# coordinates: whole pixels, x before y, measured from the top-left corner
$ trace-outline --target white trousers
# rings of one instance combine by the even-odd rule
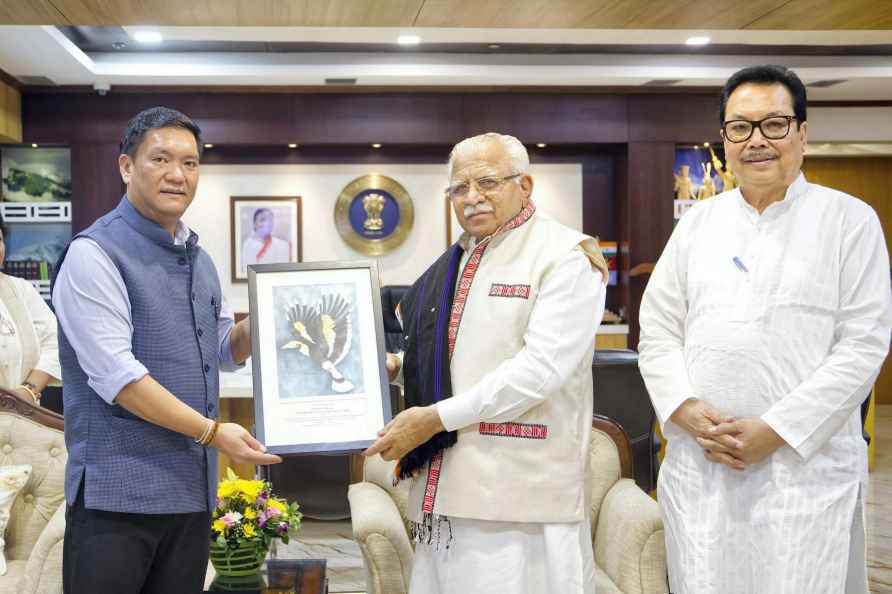
[[[452,528],[453,540],[447,550],[444,538],[439,547],[421,544],[416,546],[409,594],[595,594],[595,573],[590,528],[588,522],[550,524],[493,522],[449,517]],[[443,532],[448,533],[444,519]]]

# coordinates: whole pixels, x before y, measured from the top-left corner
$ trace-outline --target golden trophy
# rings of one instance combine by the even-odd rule
[[[723,186],[722,189],[723,192],[736,188],[738,185],[735,174],[727,167],[723,165],[714,152],[712,146],[708,147],[711,157],[713,166],[716,172],[722,181]]]
[[[697,198],[693,183],[689,175],[689,165],[681,165],[679,174],[675,174],[675,196],[677,200],[693,200]]]
[[[711,164],[707,163],[700,163],[703,170],[703,183],[699,189],[697,195],[697,200],[703,200],[711,197],[716,194],[716,189],[715,184],[711,176]]]
[[[366,213],[366,219],[363,224],[364,229],[371,231],[379,231],[383,229],[383,222],[381,215],[385,205],[385,199],[381,194],[374,193],[366,195],[363,199],[363,207]]]

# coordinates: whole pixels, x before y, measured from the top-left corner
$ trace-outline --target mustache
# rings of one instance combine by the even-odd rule
[[[463,213],[466,218],[475,215],[475,214],[490,213],[494,212],[494,208],[490,205],[485,203],[482,203],[475,206],[469,205],[464,207]]]
[[[743,156],[743,160],[746,161],[760,160],[774,158],[777,156],[771,152],[751,152]]]

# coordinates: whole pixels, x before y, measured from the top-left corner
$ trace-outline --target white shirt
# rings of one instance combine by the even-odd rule
[[[81,237],[72,241],[54,285],[53,302],[57,317],[78,357],[78,362],[88,378],[88,384],[102,399],[111,404],[123,388],[148,374],[146,367],[133,356],[132,347],[133,328],[129,296],[120,271],[105,251],[92,239]],[[234,314],[223,296],[218,323],[219,358],[221,370],[234,371],[242,366],[233,361],[229,339],[234,323]],[[175,245],[184,245],[192,232],[179,221],[174,238]]]
[[[880,222],[870,207],[849,195],[808,183],[802,174],[788,189],[784,200],[770,205],[761,215],[735,189],[694,206],[679,222],[652,274],[641,305],[640,368],[669,444],[660,474],[658,496],[664,514],[671,586],[674,593],[763,592],[790,594],[844,591],[851,529],[862,481],[866,481],[866,448],[861,436],[860,405],[868,395],[888,350],[892,320],[889,262]],[[741,472],[707,461],[695,440],[668,420],[677,407],[690,396],[704,400],[736,418],[761,417],[788,443],[764,461]]]

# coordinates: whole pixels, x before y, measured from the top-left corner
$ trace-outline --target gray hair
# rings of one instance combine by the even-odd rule
[[[483,134],[464,139],[454,146],[450,154],[448,164],[448,177],[452,178],[454,161],[458,156],[466,151],[479,149],[482,145],[492,142],[500,144],[508,155],[511,168],[511,175],[526,173],[529,167],[529,157],[526,148],[516,137],[493,132]]]

